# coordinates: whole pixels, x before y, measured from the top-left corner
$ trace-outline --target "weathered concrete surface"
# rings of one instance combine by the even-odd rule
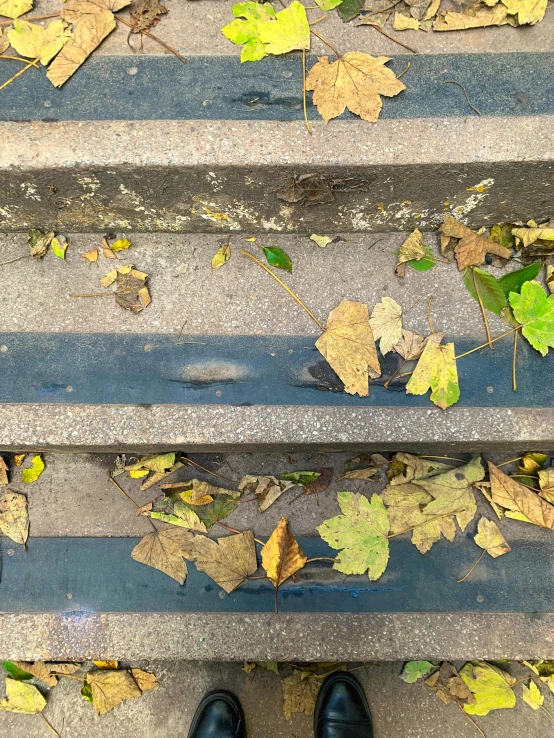
[[[226,688],[236,693],[244,707],[249,738],[313,738],[312,717],[295,713],[288,722],[282,712],[283,697],[278,675],[257,668],[255,676],[244,673],[241,663],[219,663],[152,661],[139,660],[129,665],[149,670],[157,675],[160,686],[139,699],[126,702],[102,717],[97,717],[92,707],[80,697],[78,683],[65,678],[50,694],[45,715],[52,724],[70,738],[93,738],[99,734],[122,738],[132,735],[138,738],[184,738],[197,705],[205,693],[213,689]],[[399,678],[403,663],[389,662],[381,664],[370,664],[353,672],[362,683],[369,701],[375,725],[375,738],[443,738],[450,735],[459,738],[474,738],[476,730],[454,705],[445,706],[420,682],[409,686]],[[534,712],[519,699],[515,709],[497,711],[484,718],[475,719],[489,738],[498,738],[523,733],[530,738],[540,738],[548,733],[548,716],[541,711]],[[0,713],[0,732],[13,738],[45,737],[49,734],[36,716]],[[519,678],[525,671],[516,664],[504,666]],[[553,697],[548,695],[544,706],[552,711]],[[289,673],[289,667],[282,666],[283,677]]]
[[[18,230],[32,226],[81,231],[122,230],[208,232],[319,232],[404,230],[419,226],[429,230],[437,227],[447,212],[474,226],[534,217],[538,221],[551,216],[553,120],[550,116],[534,117],[379,121],[369,130],[366,123],[353,121],[335,122],[332,129],[317,123],[310,138],[300,122],[195,121],[76,123],[0,124],[0,183],[0,228]],[[307,174],[330,201],[323,205],[285,202],[277,196],[280,191]]]

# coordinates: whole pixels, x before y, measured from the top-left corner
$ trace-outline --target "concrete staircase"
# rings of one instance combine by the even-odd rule
[[[378,583],[338,576],[323,565],[291,582],[275,616],[270,588],[254,582],[224,599],[203,575],[192,576],[185,588],[129,559],[130,550],[149,529],[106,478],[117,453],[180,450],[225,477],[332,465],[340,477],[344,461],[359,451],[406,451],[463,456],[480,451],[501,462],[527,451],[554,448],[552,356],[543,359],[519,342],[518,392],[511,391],[511,340],[459,361],[461,401],[445,413],[424,399],[375,383],[368,399],[346,396],[313,345],[319,334],[315,324],[268,275],[239,253],[242,247],[259,254],[258,244],[280,246],[291,256],[295,271],[284,279],[321,320],[344,298],[373,304],[387,294],[407,309],[406,327],[424,333],[428,330],[427,298],[432,295],[432,321],[462,352],[486,340],[479,306],[465,290],[455,265],[439,264],[430,272],[394,277],[395,251],[414,226],[425,231],[426,245],[438,252],[437,227],[448,213],[475,227],[513,220],[544,219],[554,214],[553,12],[538,26],[438,34],[398,34],[421,53],[409,56],[374,30],[327,20],[325,34],[338,48],[391,56],[397,73],[410,61],[405,94],[385,102],[382,119],[373,126],[348,116],[325,127],[310,108],[314,134],[307,135],[302,118],[300,58],[295,56],[239,66],[238,51],[218,31],[230,19],[230,3],[173,3],[155,32],[187,57],[186,65],[144,38],[144,55],[134,55],[126,45],[126,31],[118,30],[60,92],[33,69],[0,94],[0,262],[25,253],[28,227],[51,228],[70,237],[66,261],[25,259],[2,268],[0,299],[0,452],[43,451],[48,468],[36,484],[11,486],[28,493],[32,528],[27,553],[0,540],[0,655],[17,659],[117,658],[142,665],[154,661],[172,691],[154,699],[159,738],[186,734],[186,722],[203,687],[245,682],[236,665],[216,667],[215,661],[400,661],[408,659],[554,658],[554,605],[551,594],[553,535],[511,520],[511,556],[480,564],[480,575],[460,586],[455,583],[475,558],[472,537],[459,535],[456,544],[440,543],[424,558],[407,541],[399,540],[389,571]],[[101,258],[98,270],[81,258],[108,232],[125,233],[134,245],[124,258],[149,274],[153,304],[136,316],[107,299],[70,297],[100,290],[98,279],[117,263]],[[345,485],[336,481],[320,499],[282,500],[260,517],[252,509],[229,517],[230,526],[268,536],[281,515],[289,516],[294,534],[319,556],[314,526],[337,511],[335,492]],[[388,708],[399,668],[380,665],[367,678],[386,734],[443,735],[450,732],[412,690],[410,707],[391,717]],[[144,705],[107,719],[116,738],[133,724],[136,736],[151,735]],[[309,736],[308,721],[280,722],[272,736]],[[209,264],[223,237],[230,240],[232,258],[214,272]],[[28,736],[31,726],[2,715],[0,734]],[[261,716],[274,715],[275,685],[262,675],[266,699]],[[127,479],[126,489],[140,505],[155,496]],[[312,232],[342,237],[322,250],[305,236]],[[450,733],[469,737],[475,729],[456,714]],[[88,735],[94,726],[73,719],[71,738]],[[349,482],[348,489],[368,493],[382,488],[371,482]],[[481,117],[469,110],[462,91],[446,79],[460,81]],[[252,735],[268,736],[266,721],[257,716]],[[399,367],[387,356],[383,381]],[[293,202],[303,181],[311,184],[307,195]],[[491,331],[501,333],[506,326],[491,316]],[[314,188],[327,203],[310,204]]]

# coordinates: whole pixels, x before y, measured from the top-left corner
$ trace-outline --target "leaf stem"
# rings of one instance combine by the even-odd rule
[[[110,473],[108,473],[108,478],[113,485],[138,509],[140,509],[140,507],[128,493],[114,480]],[[146,516],[146,518],[149,522],[154,531],[157,533],[158,529],[155,525],[150,517]]]
[[[433,296],[430,296],[428,302],[427,312],[428,322],[431,334],[434,334],[435,332],[432,322],[431,317],[431,307],[433,299]]]
[[[60,17],[60,13],[54,13],[50,14],[33,16],[26,16],[23,20],[31,22],[37,20],[47,19],[49,18]],[[0,21],[0,25],[7,25],[13,23],[15,19],[10,19],[8,20]]]
[[[235,484],[235,482],[216,473],[202,466],[196,462],[187,457],[181,457],[183,462],[184,463],[188,463],[213,476],[229,483]]]
[[[501,463],[496,465],[499,467],[513,463],[514,463],[523,459],[523,456],[519,457],[517,457]]]
[[[317,32],[311,29],[310,30],[313,35],[314,35],[334,52],[338,59],[342,58],[342,56],[335,46],[334,46],[327,40]]]
[[[414,54],[418,54],[418,51],[411,47],[394,37],[390,35],[378,26],[374,24],[364,24],[372,27],[390,40],[408,50]]]
[[[183,63],[187,63],[187,60],[175,49],[163,41],[158,37],[148,31],[140,31],[141,34],[147,36],[155,41],[161,45],[173,54],[183,62]],[[119,16],[114,14],[114,17],[119,21],[130,28],[133,28],[132,24]]]
[[[307,110],[307,100],[306,77],[306,50],[302,48],[302,69],[303,91],[303,109],[304,117],[306,128],[309,134],[312,134],[312,130],[308,119]]]
[[[476,729],[480,734],[482,738],[486,738],[486,734],[483,731],[471,717],[465,712],[463,708],[459,702],[456,703],[463,714]]]
[[[277,275],[254,256],[245,250],[241,249],[240,253],[254,261],[276,280],[306,312],[314,321],[318,326],[322,332],[326,331],[324,327],[314,315],[300,299]]]
[[[326,12],[325,14],[314,20],[309,22],[309,25],[310,27],[314,25],[327,18],[329,14]]]
[[[13,259],[2,262],[0,262],[0,266],[2,266],[7,265],[32,256],[31,254],[24,254],[24,255],[17,257]]]
[[[487,342],[476,347],[455,357],[456,361],[457,360],[489,346],[489,343]],[[517,327],[510,330],[496,337],[491,339],[491,344],[509,335],[515,331],[519,330],[521,326],[517,326]]]
[[[407,65],[403,71],[398,75],[397,74],[397,79],[399,79],[409,70],[411,66],[411,62],[409,60],[407,64]]]
[[[471,574],[475,569],[482,559],[485,553],[486,553],[486,549],[483,549],[482,553],[480,555],[477,560],[469,570],[463,578],[457,580],[457,583],[461,583],[465,581]]]
[[[517,391],[517,345],[518,341],[519,329],[515,331],[514,336],[513,358],[512,365],[512,371],[513,391]]]
[[[478,287],[474,269],[472,267],[472,275],[474,286],[479,304],[480,306],[484,322],[487,336],[487,339],[490,350],[493,350],[493,345],[492,345],[490,329],[487,316],[485,307],[482,300]]]
[[[459,459],[455,457],[442,456],[432,455],[423,455],[419,454],[417,458],[432,459],[438,459],[451,460],[459,462],[460,462],[466,465],[467,461]]]
[[[244,532],[245,531],[240,531],[231,527],[226,525],[220,521],[216,521],[217,525],[231,532],[236,534],[240,534]],[[262,541],[254,537],[254,541],[259,544],[263,546],[265,546],[265,542]]]
[[[52,732],[58,737],[56,738],[61,738],[60,734],[58,732],[50,723],[44,716],[40,711],[39,713],[37,713],[44,722],[51,732]]]
[[[305,563],[307,564],[319,561],[331,562],[334,563],[335,559],[331,557],[315,557],[317,558],[308,559]]]
[[[74,293],[70,294],[70,297],[79,298],[102,297],[106,297],[108,296],[113,297],[114,293],[112,292],[104,292],[102,293]]]
[[[28,70],[31,66],[37,66],[37,60],[35,59],[30,62],[24,67],[20,70],[8,80],[0,86],[0,90],[4,89],[16,79]]]
[[[554,721],[554,716],[552,715],[548,709],[541,705],[541,709],[550,717],[550,719]]]

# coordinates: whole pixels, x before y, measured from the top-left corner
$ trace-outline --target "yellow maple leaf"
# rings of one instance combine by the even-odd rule
[[[33,8],[33,0],[0,0],[0,15],[12,18],[16,18],[29,11]]]
[[[533,25],[542,20],[547,8],[548,0],[502,0],[503,5],[505,5],[509,15],[517,15],[517,20],[519,25],[529,24]]]
[[[13,28],[9,30],[8,35],[11,45],[20,55],[28,58],[37,59],[45,66],[57,55],[70,38],[71,33],[64,20],[59,19],[52,22],[46,27],[23,20],[15,20]]]
[[[346,108],[363,119],[372,122],[378,119],[382,106],[381,95],[392,97],[406,89],[404,84],[398,79],[392,70],[388,69],[385,65],[390,59],[386,57],[374,57],[362,52],[349,52],[330,64],[327,56],[320,57],[317,63],[311,68],[306,81],[306,90],[313,90],[313,101],[326,123],[344,112]]]
[[[430,398],[440,409],[445,409],[459,400],[460,393],[454,347],[454,343],[441,344],[443,334],[434,333],[428,339],[420,359],[406,387],[406,394],[422,395],[431,390]]]
[[[0,532],[8,537],[15,542],[23,545],[27,542],[29,527],[29,520],[27,506],[27,500],[25,496],[8,490],[0,498]]]
[[[298,571],[303,568],[307,561],[307,557],[289,530],[287,518],[282,517],[261,552],[262,564],[267,573],[269,579],[276,588]]]

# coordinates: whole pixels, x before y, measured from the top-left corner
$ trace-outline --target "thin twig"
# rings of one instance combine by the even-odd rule
[[[523,459],[524,458],[522,455],[521,457],[517,457],[513,459],[497,464],[497,467],[499,467],[513,463],[514,463]]]
[[[384,388],[388,388],[388,387],[390,383],[394,378],[402,369],[404,367],[408,360],[404,359],[397,369],[392,373],[384,384]]]
[[[462,510],[457,510],[434,517],[430,518],[402,531],[386,536],[387,540],[404,534],[409,532],[422,525],[426,525],[427,524],[446,517],[449,517],[458,513]]]
[[[61,15],[58,13],[54,13],[50,14],[34,16],[26,16],[23,20],[31,22],[37,20],[47,19],[50,18],[58,17]],[[15,21],[11,18],[10,20],[0,21],[0,25],[6,25],[11,24]]]
[[[552,715],[548,709],[541,705],[541,709],[550,717],[550,719],[554,721],[554,716]]]
[[[469,106],[477,115],[482,116],[482,114],[471,102],[469,98],[466,90],[464,86],[460,83],[454,80],[442,80],[442,84],[454,84],[461,88],[464,93],[467,103]]]
[[[60,734],[59,733],[50,723],[44,716],[43,714],[39,712],[38,714],[44,722],[51,732],[52,732],[58,737],[56,738],[61,738]]]
[[[20,70],[8,80],[0,86],[0,90],[3,90],[5,88],[20,76],[33,66],[37,67],[37,60],[33,60]]]
[[[184,63],[187,63],[187,60],[175,49],[162,40],[158,37],[148,31],[141,31],[140,33],[147,36],[155,41],[161,45],[173,54],[178,58]],[[132,24],[126,20],[117,15],[114,15],[115,18],[128,27],[133,28]]]
[[[513,360],[512,363],[512,371],[513,391],[517,391],[517,346],[518,340],[519,330],[516,330],[514,334]]]
[[[113,485],[138,509],[140,509],[140,507],[128,493],[114,480],[110,473],[108,473],[108,478]],[[148,521],[155,532],[159,531],[154,524],[151,518],[147,516],[145,516]]]
[[[7,261],[1,262],[0,265],[1,266],[7,265],[32,256],[32,254],[26,254],[24,255],[23,255]]]
[[[202,466],[196,462],[187,457],[181,457],[184,463],[189,463],[194,466],[205,472],[210,474],[222,480],[235,485],[235,482],[212,471]]]
[[[307,100],[306,77],[306,51],[304,48],[302,51],[302,69],[303,91],[303,107],[304,117],[306,128],[309,134],[312,134],[312,130],[308,119],[307,112]]]
[[[78,294],[74,293],[70,294],[70,297],[79,298],[102,297],[107,297],[107,296],[111,297],[115,296],[113,292],[104,292],[102,293],[84,293]]]
[[[425,296],[421,294],[417,299],[408,309],[403,312],[404,316],[405,316],[414,308],[423,300]]]
[[[311,29],[310,28],[311,33],[318,38],[334,52],[338,59],[342,58],[342,56],[338,50],[327,40],[317,32]]]
[[[68,674],[53,672],[49,673],[53,676],[73,679],[78,681],[83,682],[83,677],[79,677],[75,676],[72,674]]]
[[[405,48],[414,54],[418,54],[418,51],[411,47],[394,37],[390,35],[378,26],[374,24],[363,24],[368,25],[376,30],[386,37],[390,40]]]
[[[475,569],[482,559],[486,552],[486,549],[483,549],[482,553],[480,555],[477,560],[472,566],[466,574],[465,576],[458,580],[457,579],[457,583],[461,583],[465,581],[471,574]]]
[[[428,303],[427,312],[428,322],[431,334],[434,334],[435,332],[432,322],[431,317],[431,305],[433,300],[433,296],[430,296],[429,299]]]
[[[5,59],[17,61],[21,62],[25,64],[28,64],[30,60],[28,59],[16,56],[4,55],[0,55],[0,59]],[[35,65],[37,65],[38,60],[34,60]]]
[[[296,295],[277,275],[254,256],[245,250],[241,249],[240,253],[246,256],[254,261],[276,280],[295,300],[307,313],[314,321],[323,332],[326,331],[324,327],[314,315],[300,299]]]
[[[482,738],[486,738],[486,734],[483,731],[477,724],[470,716],[469,714],[465,712],[459,702],[456,703],[463,714],[476,729],[480,734]]]
[[[457,360],[489,346],[489,343],[487,342],[476,347],[455,357],[456,361]],[[512,329],[492,339],[491,340],[491,344],[509,335],[515,331],[519,330],[520,326]]]
[[[315,562],[320,561],[330,562],[334,563],[335,559],[331,557],[318,557],[310,559],[309,559],[305,562],[306,564]]]
[[[231,532],[236,534],[240,534],[244,532],[245,531],[240,531],[231,527],[226,525],[220,521],[216,521],[217,525]],[[254,537],[254,541],[263,546],[265,546],[265,542],[262,541]]]
[[[472,275],[474,286],[479,304],[481,309],[486,331],[489,348],[493,351],[493,346],[491,340],[491,335],[487,316],[485,307],[481,298],[477,283],[474,269],[472,269]]]
[[[460,462],[464,464],[468,463],[467,462],[466,460],[462,460],[455,457],[442,456],[434,455],[421,455],[421,454],[417,456],[417,458],[432,459],[439,459],[450,460]]]
[[[406,67],[398,76],[397,74],[397,79],[399,79],[409,70],[411,66],[411,62],[409,60]]]
[[[310,27],[314,25],[327,18],[329,14],[327,13],[323,13],[325,14],[311,22],[310,20],[309,25]]]

